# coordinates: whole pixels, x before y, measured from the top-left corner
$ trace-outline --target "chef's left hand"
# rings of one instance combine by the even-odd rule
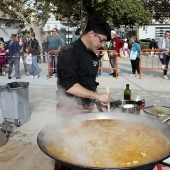
[[[97,108],[100,112],[104,112],[106,109],[105,105],[101,102],[100,101],[96,101],[95,103],[97,107]]]

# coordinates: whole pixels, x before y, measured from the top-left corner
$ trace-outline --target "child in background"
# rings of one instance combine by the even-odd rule
[[[31,55],[30,50],[33,49],[29,46],[27,47],[26,48],[26,53],[27,53],[26,57],[26,61],[28,72],[29,73],[28,77],[33,78],[35,77],[33,77],[33,73],[32,69],[33,71],[32,66],[32,53]]]
[[[4,72],[2,72],[2,65],[6,63],[7,60],[6,55],[7,54],[6,51],[4,42],[0,41],[0,76],[4,76],[7,74]]]
[[[124,58],[128,57],[130,55],[129,44],[129,39],[125,38],[124,42],[125,40],[124,44],[123,49],[122,47],[123,53]]]

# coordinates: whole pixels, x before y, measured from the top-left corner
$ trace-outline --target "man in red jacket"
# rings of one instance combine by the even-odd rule
[[[123,48],[124,42],[124,41],[120,39],[116,36],[116,33],[113,29],[111,32],[111,38],[109,46],[109,48],[107,49],[111,50],[115,50],[118,54],[119,57],[120,55],[120,49]],[[116,55],[113,53],[109,53],[109,57],[110,63],[112,68],[115,68],[116,60]],[[114,78],[116,75],[114,71],[112,71],[114,72],[109,74],[112,75]]]

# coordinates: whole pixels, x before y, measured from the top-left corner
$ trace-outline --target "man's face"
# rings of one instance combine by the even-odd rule
[[[96,49],[97,50],[106,43],[107,39],[107,36],[93,32],[92,35],[93,33],[91,40],[91,44],[90,49],[94,52],[96,53]]]
[[[165,36],[167,39],[170,38],[170,33],[168,31],[165,35]]]
[[[52,29],[51,33],[53,34],[51,35],[56,35],[57,33],[56,29]]]
[[[114,38],[115,36],[115,34],[111,33],[111,37]]]
[[[22,33],[20,33],[19,32],[18,37],[22,37]]]

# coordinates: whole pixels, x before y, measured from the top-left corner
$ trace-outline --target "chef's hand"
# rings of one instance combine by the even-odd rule
[[[106,110],[106,106],[101,102],[100,101],[96,101],[95,103],[97,108],[100,112],[104,112]]]
[[[98,100],[95,101],[97,102],[95,102],[98,109],[98,110],[102,112],[106,110],[106,106],[105,108],[106,104],[110,103],[110,98],[111,100],[110,94],[106,93],[98,93],[99,97],[98,95]]]
[[[98,93],[98,99],[97,100],[105,104],[111,103],[110,102],[111,98],[109,93]]]

